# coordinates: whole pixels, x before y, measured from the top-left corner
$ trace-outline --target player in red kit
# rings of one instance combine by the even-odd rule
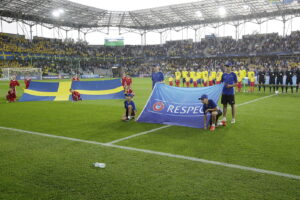
[[[24,81],[26,90],[27,88],[28,90],[29,84],[30,86],[31,79],[29,78],[25,78]]]
[[[6,96],[6,98],[9,103],[17,101],[16,100],[16,94],[13,88],[10,88]]]
[[[16,86],[20,86],[19,82],[17,81],[15,77],[12,77],[11,81],[10,82],[9,87],[14,90],[15,95],[16,93]]]
[[[82,100],[79,92],[72,89],[70,89],[71,94],[72,92],[72,97],[73,101],[77,101]]]
[[[126,78],[126,73],[123,73],[122,80],[121,78],[122,84],[122,85],[125,91],[126,80],[127,76]]]
[[[79,77],[77,76],[79,75],[75,75],[72,79],[72,81],[80,81]]]
[[[125,93],[124,91],[125,95],[125,96],[129,94],[133,96],[131,97],[135,96],[135,94],[131,87],[127,86],[125,86]]]
[[[132,78],[128,75],[127,74],[125,84],[131,88],[132,82]]]

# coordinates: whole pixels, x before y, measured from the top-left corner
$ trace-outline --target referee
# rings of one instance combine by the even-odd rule
[[[164,75],[161,71],[160,73],[160,68],[159,66],[155,66],[154,68],[154,72],[152,74],[152,89],[154,88],[155,84],[159,82],[162,83],[164,82]]]
[[[286,72],[286,94],[288,91],[288,87],[290,84],[291,88],[291,92],[293,93],[293,81],[292,79],[294,75],[294,73],[290,66],[288,66],[288,70]]]
[[[261,87],[262,85],[265,93],[265,82],[266,78],[265,80],[266,73],[267,72],[265,72],[263,67],[262,66],[259,70],[258,75],[259,89],[259,91],[261,91]]]

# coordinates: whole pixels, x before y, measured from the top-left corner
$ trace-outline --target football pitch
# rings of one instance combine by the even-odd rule
[[[9,83],[1,81],[0,86],[0,199],[10,200],[21,199],[102,199],[119,200],[170,199],[174,200],[197,199],[239,199],[300,200],[300,94],[285,94],[273,95],[268,92],[242,93],[236,95],[237,111],[236,124],[218,128],[213,132],[184,127],[121,121],[124,100],[105,100],[74,102],[26,102],[6,103],[5,98]],[[151,92],[151,80],[146,78],[137,78],[133,80],[134,98],[139,114],[143,108]],[[93,167],[94,162],[106,162],[106,168],[102,169]],[[17,91],[20,98],[24,86],[23,81]],[[228,115],[228,122],[232,118]]]

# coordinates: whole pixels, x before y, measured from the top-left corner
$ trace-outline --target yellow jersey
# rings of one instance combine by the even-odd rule
[[[190,77],[187,76],[186,78],[186,82],[190,82]]]
[[[189,75],[190,73],[190,78],[193,79],[195,78],[196,74],[196,72],[194,71],[190,71]]]
[[[250,82],[255,82],[255,75],[254,71],[249,71],[248,73],[248,77]]]
[[[173,77],[169,77],[168,81],[169,79],[169,82],[173,82],[174,78],[173,80]]]
[[[242,82],[243,78],[241,74],[240,73],[237,77],[238,82]]]
[[[241,74],[242,78],[245,78],[247,73],[246,70],[239,70],[240,74]]]
[[[208,78],[208,71],[203,71],[202,74],[203,75],[203,79]]]
[[[177,71],[176,70],[175,75],[176,80],[180,80],[181,76],[181,72]]]
[[[211,74],[212,78],[215,79],[216,79],[216,71],[212,71]]]
[[[188,74],[188,71],[182,71],[182,73],[181,73],[183,78],[187,78]]]
[[[222,78],[223,72],[218,72],[216,76],[216,81],[220,82]]]
[[[196,73],[197,79],[202,79],[202,72],[198,72]]]

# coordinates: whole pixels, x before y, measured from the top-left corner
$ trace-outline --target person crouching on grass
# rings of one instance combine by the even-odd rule
[[[130,121],[128,120],[134,119],[134,118],[136,114],[136,107],[134,101],[132,100],[133,96],[132,94],[126,94],[125,97],[126,95],[126,100],[124,102],[125,113],[122,118],[123,121]]]
[[[6,96],[7,102],[11,103],[16,101],[16,94],[13,88],[10,88]]]
[[[222,111],[219,109],[214,101],[210,99],[208,99],[208,95],[204,94],[199,99],[202,103],[203,104],[204,122],[204,128],[206,131],[207,127],[207,114],[209,113],[211,114],[210,125],[210,131],[214,131],[219,117],[222,116]]]
[[[131,96],[134,97],[135,95],[135,94],[131,87],[126,85],[125,86],[125,91],[124,92],[125,96],[129,94],[133,95]]]
[[[70,89],[70,93],[72,94],[72,100],[75,101],[81,101],[82,100],[79,92],[72,89]]]

